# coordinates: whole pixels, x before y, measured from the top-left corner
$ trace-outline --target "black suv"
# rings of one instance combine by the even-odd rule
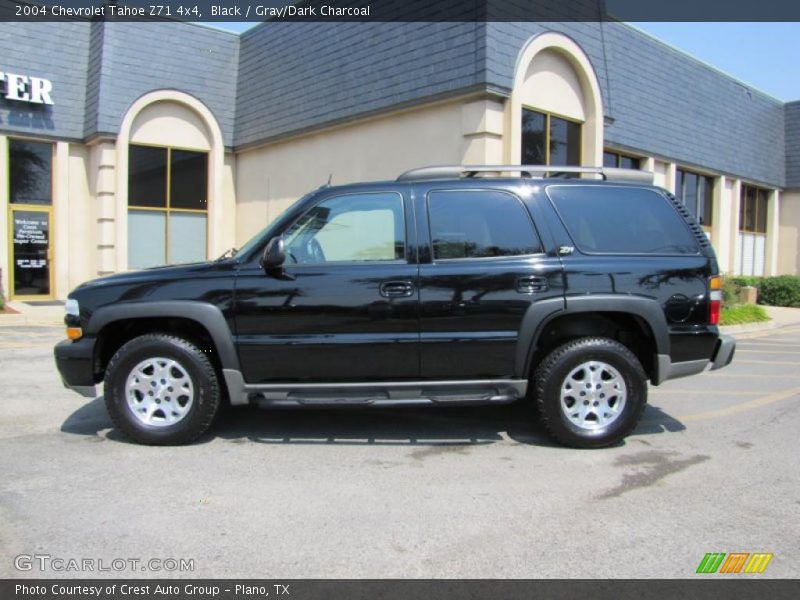
[[[322,187],[303,198],[238,251],[212,262],[150,269],[105,277],[83,284],[68,296],[65,320],[69,339],[55,346],[56,363],[66,386],[94,398],[95,384],[105,380],[105,403],[116,426],[136,441],[148,444],[178,444],[192,441],[208,429],[221,403],[303,407],[498,404],[529,398],[552,436],[574,447],[603,447],[617,442],[633,430],[645,408],[648,378],[652,384],[727,366],[733,357],[736,341],[717,332],[721,298],[717,261],[705,234],[678,199],[652,184],[652,174],[618,169],[526,166],[427,167],[402,174],[396,181]]]

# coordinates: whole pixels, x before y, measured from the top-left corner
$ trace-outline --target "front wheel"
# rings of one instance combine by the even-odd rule
[[[220,390],[216,372],[207,355],[187,340],[166,334],[148,334],[130,340],[117,351],[108,364],[105,381],[105,402],[112,420],[119,429],[136,442],[152,445],[176,445],[191,442],[207,430],[218,410],[220,402]]]
[[[565,445],[580,448],[597,448],[610,446],[620,441],[634,429],[642,415],[647,399],[647,382],[646,375],[638,359],[628,348],[616,341],[606,338],[581,338],[567,343],[553,350],[538,367],[533,378],[535,399],[544,424],[553,437]]]

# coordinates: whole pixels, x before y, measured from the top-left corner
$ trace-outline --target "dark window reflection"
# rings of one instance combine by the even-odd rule
[[[555,117],[551,117],[550,134],[550,165],[575,166],[580,166],[580,124]]]
[[[10,203],[23,204],[48,205],[52,203],[52,180],[53,148],[51,143],[31,142],[11,139],[9,143],[10,197]]]
[[[696,254],[698,250],[697,243],[680,217],[665,197],[658,193],[647,189],[579,186],[548,186],[547,191],[575,243],[582,252],[593,253],[658,254]]]
[[[203,210],[207,209],[207,153],[178,150],[171,150],[170,202],[171,208]]]
[[[486,191],[467,191],[455,192],[434,191],[429,196],[430,229],[435,259],[456,259],[523,255],[541,253],[541,246],[526,209],[518,198],[506,193]]]
[[[129,150],[129,190],[128,203],[132,206],[148,206],[165,208],[167,204],[167,148],[130,145]]]
[[[686,207],[695,217],[700,224],[707,227],[712,225],[713,203],[713,189],[714,181],[712,177],[702,175],[681,169],[676,169],[675,194],[682,200]]]
[[[545,150],[547,141],[546,124],[546,115],[533,110],[523,109],[522,122],[522,164],[542,165],[547,164],[547,155]]]

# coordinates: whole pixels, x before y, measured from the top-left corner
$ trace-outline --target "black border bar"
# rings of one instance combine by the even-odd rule
[[[727,578],[717,575],[700,576],[683,580],[383,580],[322,580],[318,579],[302,580],[165,579],[161,580],[131,579],[17,579],[0,581],[0,597],[4,600],[157,600],[189,599],[196,600],[392,600],[536,600],[558,599],[627,600],[685,600],[715,598],[734,600],[765,598],[772,600],[797,599],[800,595],[800,580],[761,579],[757,576],[740,576]],[[256,589],[255,594],[237,590],[237,585]],[[165,594],[157,594],[157,585],[170,592]]]
[[[98,0],[0,0],[0,22],[53,22],[83,20],[102,21],[162,21],[166,20],[196,22],[335,22],[339,21],[392,22],[560,22],[579,21],[592,22],[614,20],[633,22],[657,21],[688,22],[720,21],[741,22],[800,21],[800,2],[795,0],[428,0]]]

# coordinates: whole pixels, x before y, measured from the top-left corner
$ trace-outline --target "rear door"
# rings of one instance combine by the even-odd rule
[[[420,247],[420,336],[421,375],[423,379],[476,379],[513,377],[518,336],[523,317],[532,303],[545,299],[563,296],[562,266],[554,250],[548,252],[530,211],[521,198],[530,194],[526,184],[520,183],[509,189],[490,189],[459,184],[415,188],[415,199]]]

